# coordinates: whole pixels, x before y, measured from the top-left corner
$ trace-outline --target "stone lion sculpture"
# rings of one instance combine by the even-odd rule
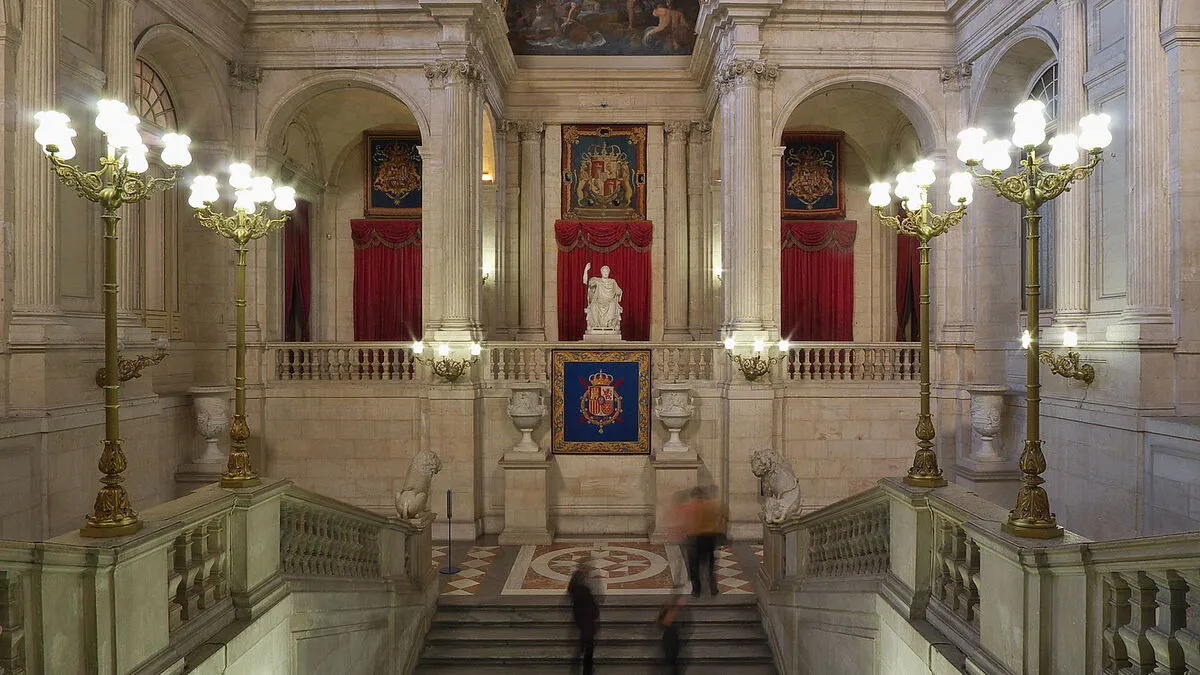
[[[442,463],[438,455],[431,450],[423,450],[416,455],[410,463],[402,490],[396,494],[395,501],[397,512],[400,518],[409,519],[416,518],[428,510],[429,494],[432,477],[441,471]]]
[[[765,501],[762,515],[765,523],[779,523],[798,513],[800,506],[800,493],[797,481],[790,463],[774,449],[759,449],[753,453],[750,460],[752,473],[763,482]]]

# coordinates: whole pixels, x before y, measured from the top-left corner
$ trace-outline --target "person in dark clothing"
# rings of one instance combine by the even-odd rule
[[[692,595],[698,596],[702,593],[703,578],[707,578],[711,594],[717,595],[718,591],[715,573],[715,554],[723,529],[722,521],[723,517],[720,505],[705,488],[699,487],[692,490],[692,498],[686,506],[691,524],[690,537],[689,575],[692,583]]]
[[[574,661],[581,664],[580,672],[584,675],[594,674],[593,658],[599,615],[599,607],[588,580],[588,569],[581,565],[571,576],[567,590],[571,599],[574,622],[578,631],[578,646]]]
[[[656,622],[662,633],[661,637],[664,655],[664,672],[673,675],[682,675],[684,668],[681,658],[684,636],[686,600],[686,595],[680,595],[665,604],[660,611]]]

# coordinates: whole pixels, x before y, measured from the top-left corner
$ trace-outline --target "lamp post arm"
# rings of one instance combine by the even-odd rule
[[[104,175],[106,168],[103,164],[101,169],[93,172],[86,172],[58,157],[55,153],[57,149],[53,146],[47,146],[48,153],[47,158],[51,162],[53,171],[62,183],[74,189],[79,196],[88,201],[101,202],[101,192],[104,187]]]
[[[1060,172],[1046,172],[1038,171],[1038,176],[1036,184],[1036,192],[1040,204],[1052,200],[1070,189],[1073,184],[1091,175],[1101,160],[1101,150],[1089,152],[1090,158],[1087,164],[1070,168]]]
[[[974,177],[990,187],[1003,198],[1018,204],[1024,204],[1025,200],[1026,182],[1023,174],[1016,174],[1005,177],[999,172],[992,172],[976,169],[977,164],[968,164],[969,171]]]
[[[147,181],[135,174],[129,174],[122,168],[118,174],[119,178],[124,174],[120,184],[120,190],[116,198],[122,203],[133,203],[145,200],[155,191],[166,191],[174,186],[179,172],[179,168],[171,168],[168,176],[159,178],[153,178]]]

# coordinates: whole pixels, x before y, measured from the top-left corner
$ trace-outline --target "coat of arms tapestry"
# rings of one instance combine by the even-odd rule
[[[820,134],[785,135],[781,171],[781,182],[782,218],[786,220],[805,219],[830,219],[845,217],[844,192],[840,166],[842,133],[824,133]]]
[[[419,219],[421,215],[422,197],[422,161],[419,151],[420,140],[416,136],[365,132],[366,171],[364,196],[365,200],[364,213],[366,217],[397,217]]]
[[[552,452],[560,454],[650,454],[650,378],[651,350],[553,350],[551,368],[552,412]]]
[[[562,220],[644,220],[646,208],[646,125],[562,125]]]

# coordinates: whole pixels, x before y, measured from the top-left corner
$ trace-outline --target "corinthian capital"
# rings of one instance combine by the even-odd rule
[[[712,130],[712,125],[706,121],[696,121],[690,123],[690,141],[695,142],[703,142],[707,140]]]
[[[472,58],[462,59],[438,59],[433,63],[424,65],[425,75],[433,86],[443,86],[464,83],[469,84],[479,82],[482,78],[482,71]]]
[[[939,69],[939,79],[942,84],[944,91],[961,91],[969,86],[972,73],[972,65],[967,62],[963,62],[949,66],[944,66]]]
[[[664,130],[668,137],[672,141],[685,142],[692,123],[688,121],[668,121],[664,123]]]
[[[525,120],[511,120],[507,122],[508,131],[517,133],[522,140],[539,140],[544,131],[545,124],[541,121]]]
[[[772,87],[779,74],[779,67],[760,59],[735,59],[726,63],[717,71],[714,80],[718,93],[723,93],[737,86],[761,84],[767,87]]]
[[[238,89],[249,90],[257,90],[263,79],[263,73],[262,68],[248,63],[230,61],[227,65],[231,84]]]

